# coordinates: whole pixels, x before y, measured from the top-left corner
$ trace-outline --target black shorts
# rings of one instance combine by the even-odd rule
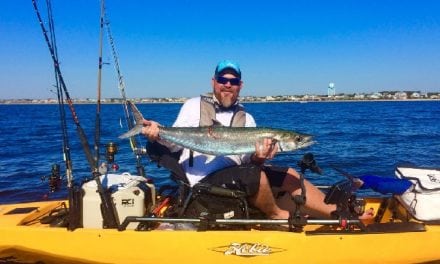
[[[229,167],[215,172],[202,179],[200,182],[208,183],[230,189],[236,189],[244,191],[248,196],[252,196],[256,194],[259,188],[260,181],[261,169],[265,172],[272,187],[281,187],[289,167],[282,167],[267,165],[261,167],[250,164],[248,165],[241,165]]]

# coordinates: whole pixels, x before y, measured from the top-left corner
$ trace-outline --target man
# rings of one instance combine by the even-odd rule
[[[242,155],[224,156],[211,156],[184,149],[178,161],[191,185],[202,182],[230,188],[241,189],[247,193],[249,202],[267,215],[270,219],[289,219],[289,213],[295,209],[295,205],[291,199],[275,200],[271,187],[277,187],[293,196],[301,193],[299,175],[294,169],[265,166],[265,161],[273,158],[279,149],[269,137],[260,142],[256,142],[255,153]],[[227,60],[219,62],[211,81],[214,93],[190,99],[183,105],[173,126],[178,127],[189,127],[208,126],[218,122],[225,126],[239,126],[252,127],[256,126],[254,119],[250,114],[245,112],[243,106],[238,103],[238,98],[243,85],[240,67],[237,63]],[[324,204],[324,194],[309,182],[305,180],[305,185],[307,197],[305,205],[306,213],[316,217],[330,217],[331,213],[336,210],[336,206]],[[159,136],[159,124],[153,121],[145,120],[142,132],[150,141],[156,141],[165,146],[173,152],[177,151],[181,148],[161,140]]]

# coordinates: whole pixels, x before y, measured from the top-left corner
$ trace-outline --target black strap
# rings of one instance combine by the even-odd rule
[[[175,152],[171,152],[167,147],[157,142],[148,142],[146,147],[148,155],[152,161],[156,162],[158,166],[165,168],[171,171],[172,175],[175,179],[183,182],[188,183],[185,173],[182,168],[178,161],[182,151]]]
[[[190,150],[189,157],[189,167],[193,167],[194,159],[193,154],[193,150]]]

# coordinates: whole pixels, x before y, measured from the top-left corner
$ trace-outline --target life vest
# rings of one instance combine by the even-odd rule
[[[222,106],[218,105],[214,100],[212,92],[205,95],[201,95],[200,106],[200,117],[199,126],[201,127],[214,125],[216,122],[216,112],[221,109]],[[237,103],[230,107],[233,108],[233,116],[229,125],[231,127],[244,127],[246,123],[246,114],[244,108],[241,104]],[[189,157],[189,166],[192,167],[193,165],[193,152],[194,151],[190,150]]]
[[[204,126],[212,126],[216,121],[216,112],[220,110],[222,106],[218,105],[214,100],[212,93],[209,93],[205,95],[201,95],[200,106],[200,117],[199,126],[203,127]],[[230,107],[234,110],[233,116],[229,125],[231,127],[244,127],[246,123],[246,114],[244,108],[241,104],[237,103]]]

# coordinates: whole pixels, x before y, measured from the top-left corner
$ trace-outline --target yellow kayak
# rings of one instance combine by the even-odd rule
[[[366,208],[373,208],[376,213],[375,218],[366,223],[366,229],[346,228],[341,224],[322,224],[318,221],[305,225],[302,231],[292,232],[285,226],[280,226],[268,228],[261,224],[255,224],[250,228],[198,231],[194,229],[180,230],[168,230],[161,225],[156,229],[146,231],[88,228],[80,228],[70,231],[63,227],[53,227],[45,220],[66,205],[66,201],[50,201],[0,205],[0,263],[10,261],[16,263],[34,263],[38,261],[45,263],[177,263],[189,263],[313,263],[418,263],[440,261],[440,225],[434,223],[426,224],[410,219],[404,208],[395,199],[391,198],[366,198]]]

